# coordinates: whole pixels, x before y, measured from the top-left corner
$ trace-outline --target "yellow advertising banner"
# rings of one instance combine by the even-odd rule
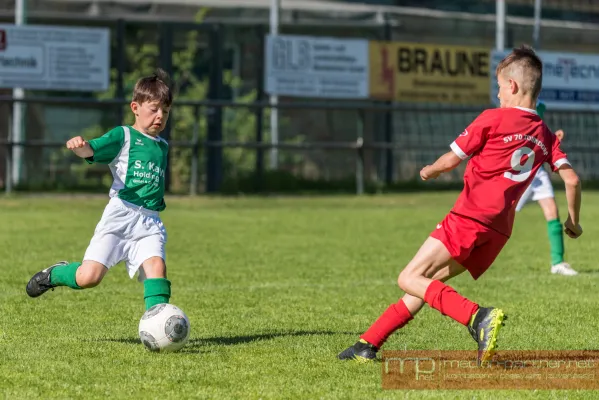
[[[490,96],[490,49],[481,47],[457,46],[413,43],[369,41],[370,73],[370,97],[374,99],[403,102],[428,102],[458,104],[488,104]]]

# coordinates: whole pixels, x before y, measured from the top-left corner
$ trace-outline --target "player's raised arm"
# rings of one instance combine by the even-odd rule
[[[426,166],[421,170],[420,175],[422,180],[435,179],[441,174],[455,169],[462,161],[467,159],[481,149],[485,142],[488,132],[491,131],[496,124],[496,118],[493,113],[483,112],[462,132],[450,146],[451,151],[444,154],[434,163]]]
[[[79,157],[84,158],[88,158],[94,156],[94,152],[89,143],[81,136],[77,136],[67,141],[66,145],[67,149],[71,150]]]

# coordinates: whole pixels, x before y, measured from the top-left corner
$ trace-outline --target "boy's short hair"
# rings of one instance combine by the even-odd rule
[[[161,69],[157,69],[153,75],[141,78],[137,81],[134,88],[132,101],[140,104],[147,102],[157,101],[161,104],[170,107],[172,103],[173,97],[171,87],[170,79],[167,73]]]
[[[540,93],[542,84],[543,65],[541,60],[530,46],[523,45],[518,48],[516,48],[499,63],[496,70],[496,75],[503,73],[518,80],[522,86],[523,91],[531,94],[534,99],[537,99]]]

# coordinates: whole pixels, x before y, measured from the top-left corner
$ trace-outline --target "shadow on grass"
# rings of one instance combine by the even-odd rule
[[[582,275],[595,275],[599,274],[599,270],[595,269],[589,269],[585,270],[578,270],[578,273]]]
[[[320,336],[321,335],[349,335],[358,336],[362,333],[354,332],[313,331],[298,331],[294,332],[279,332],[238,336],[202,338],[193,338],[189,342],[180,352],[185,353],[199,353],[201,347],[212,345],[232,346],[264,340],[270,340],[282,337]],[[101,342],[113,342],[137,345],[141,344],[140,338],[99,338],[92,341]]]

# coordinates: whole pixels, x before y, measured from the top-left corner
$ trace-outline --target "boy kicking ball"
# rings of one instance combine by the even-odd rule
[[[578,177],[559,146],[560,142],[544,123],[535,110],[542,80],[542,63],[532,49],[523,46],[512,51],[498,66],[496,72],[499,89],[500,108],[488,110],[479,115],[451,145],[451,151],[442,156],[432,165],[424,167],[419,174],[423,180],[435,179],[441,174],[454,169],[470,156],[464,176],[464,188],[452,210],[432,233],[398,277],[398,285],[406,294],[396,303],[391,305],[360,338],[358,342],[341,352],[337,357],[343,360],[370,361],[376,357],[376,353],[391,334],[408,323],[425,304],[465,326],[478,345],[478,361],[482,362],[490,360],[495,352],[499,332],[506,317],[503,310],[493,307],[484,307],[462,296],[444,282],[466,271],[476,280],[489,268],[510,237],[514,220],[516,204],[544,162],[549,163],[565,182],[569,216],[564,224],[566,234],[574,239],[583,234],[579,222],[581,199],[581,189]]]
[[[144,283],[144,297],[146,310],[156,304],[168,303],[171,295],[170,281],[166,279],[165,246],[168,236],[158,213],[166,208],[164,197],[164,185],[168,148],[167,142],[159,136],[166,126],[172,101],[172,94],[167,75],[159,69],[156,74],[139,79],[134,88],[131,109],[136,118],[133,126],[119,126],[98,138],[87,141],[80,136],[72,138],[66,143],[66,147],[89,163],[108,164],[114,179],[110,192],[110,200],[105,209],[83,258],[82,262],[59,262],[35,274],[26,285],[26,292],[31,297],[37,297],[49,290],[59,286],[66,286],[76,290],[95,287],[101,282],[108,270],[124,260],[131,279],[139,269],[138,279]]]

